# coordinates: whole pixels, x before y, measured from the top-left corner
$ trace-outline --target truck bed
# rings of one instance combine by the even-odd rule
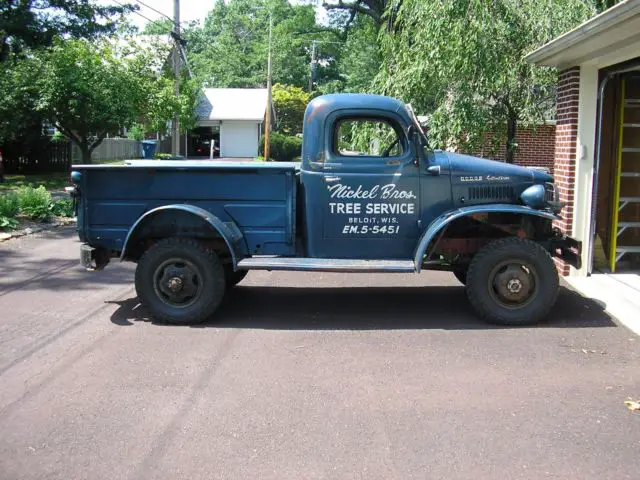
[[[80,189],[82,200],[78,214],[78,226],[81,240],[120,253],[130,228],[145,212],[161,206],[175,204],[188,204],[203,208],[217,216],[224,222],[235,222],[243,233],[248,253],[267,255],[291,255],[295,253],[295,205],[298,164],[279,162],[189,161],[152,161],[137,161],[130,165],[73,165],[73,170],[81,173]]]

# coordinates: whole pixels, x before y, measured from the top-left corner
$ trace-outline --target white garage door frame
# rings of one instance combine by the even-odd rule
[[[248,158],[255,158],[258,154],[258,149],[260,130],[260,122],[252,121],[246,121],[226,120],[220,122],[220,156],[235,158],[239,157]]]

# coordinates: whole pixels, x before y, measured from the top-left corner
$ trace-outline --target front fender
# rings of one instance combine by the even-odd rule
[[[242,234],[238,227],[233,223],[226,223],[221,220],[210,212],[197,206],[186,204],[174,204],[158,207],[150,210],[140,217],[130,229],[126,237],[122,251],[120,256],[120,260],[124,260],[130,247],[135,241],[136,235],[145,224],[153,219],[158,214],[169,211],[181,211],[197,217],[208,224],[212,229],[216,231],[225,242],[230,251],[234,268],[235,269],[237,262],[245,256],[245,253],[241,247]]]
[[[433,220],[419,239],[414,256],[414,260],[415,268],[418,273],[421,270],[422,262],[428,247],[432,240],[449,224],[459,218],[473,214],[480,213],[512,213],[542,217],[551,220],[559,220],[562,218],[550,212],[533,209],[525,206],[506,204],[494,204],[492,205],[482,205],[466,207],[448,211]]]

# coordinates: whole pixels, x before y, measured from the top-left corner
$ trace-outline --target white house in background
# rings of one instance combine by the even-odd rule
[[[221,88],[208,88],[203,90],[199,105],[196,111],[198,119],[196,128],[192,134],[192,139],[189,156],[209,156],[210,150],[210,141],[214,140],[220,151],[215,152],[218,157],[237,157],[252,158],[258,155],[259,139],[263,132],[268,99],[267,89]]]

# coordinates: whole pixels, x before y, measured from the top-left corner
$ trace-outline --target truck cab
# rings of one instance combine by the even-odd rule
[[[450,202],[450,187],[447,176],[426,175],[425,164],[435,165],[436,158],[428,159],[417,141],[418,131],[404,105],[394,99],[369,95],[330,95],[313,100],[306,112],[304,128],[307,133],[303,138],[303,151],[300,176],[301,190],[304,205],[317,207],[305,209],[305,246],[309,257],[357,259],[412,259],[416,242],[421,233],[421,225],[429,214],[425,204],[439,196],[432,206],[445,208]],[[448,172],[448,166],[443,165],[443,172]]]
[[[482,318],[504,324],[523,324],[542,320],[555,301],[559,282],[552,256],[578,267],[580,244],[552,227],[561,210],[550,174],[514,165],[431,149],[411,107],[395,99],[376,95],[340,94],[317,97],[308,105],[304,118],[302,157],[300,163],[240,162],[139,161],[125,166],[74,166],[72,176],[78,201],[78,227],[81,240],[83,265],[99,270],[113,257],[138,263],[135,287],[141,300],[156,318],[175,323],[193,323],[211,318],[226,290],[241,281],[247,271],[255,269],[351,272],[419,272],[424,269],[451,270],[466,287],[469,299]]]

